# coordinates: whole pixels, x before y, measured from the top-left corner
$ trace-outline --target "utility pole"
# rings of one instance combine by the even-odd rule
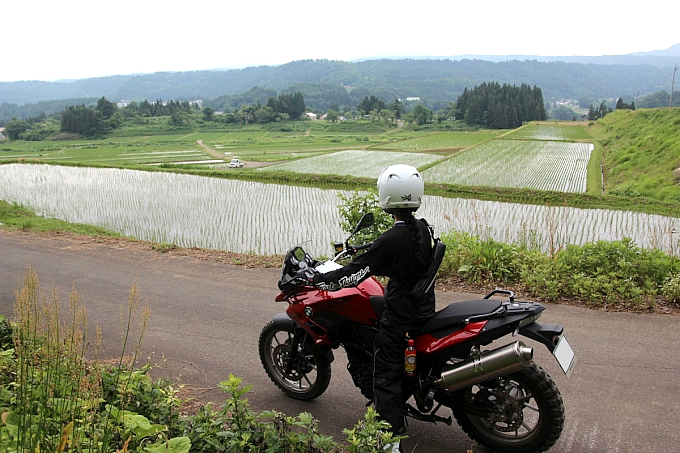
[[[672,81],[672,85],[671,90],[669,107],[672,107],[672,101],[673,97],[674,85],[675,74],[677,71],[678,69],[676,64],[674,67],[674,69]]]

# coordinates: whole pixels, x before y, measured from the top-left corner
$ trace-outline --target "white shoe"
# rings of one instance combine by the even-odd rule
[[[384,448],[384,451],[390,453],[401,453],[401,449],[400,442],[393,442],[386,444]]]

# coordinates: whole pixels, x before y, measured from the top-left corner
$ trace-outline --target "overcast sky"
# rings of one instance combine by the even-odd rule
[[[351,60],[389,55],[421,56],[488,55],[590,56],[623,54],[664,49],[680,42],[677,20],[679,9],[676,1],[658,0],[631,3],[607,0],[574,0],[566,2],[488,0],[484,1],[426,0],[405,2],[378,0],[313,1],[233,0],[192,1],[122,0],[103,2],[88,0],[6,0],[0,7],[0,34],[2,41],[0,56],[0,81],[78,79],[111,75],[168,71],[183,71],[281,64],[300,59]]]

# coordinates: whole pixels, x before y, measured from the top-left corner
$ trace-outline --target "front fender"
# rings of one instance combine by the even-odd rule
[[[286,330],[293,332],[295,331],[296,326],[293,320],[285,313],[280,313],[274,316],[272,320],[273,324],[281,329]],[[309,347],[317,347],[321,352],[325,354],[328,363],[332,363],[334,360],[334,356],[333,352],[330,347],[326,346],[318,346],[312,342]],[[306,333],[303,329],[299,330]]]

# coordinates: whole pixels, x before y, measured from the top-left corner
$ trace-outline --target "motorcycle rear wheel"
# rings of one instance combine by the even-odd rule
[[[529,367],[504,377],[474,386],[464,391],[466,400],[472,403],[485,406],[488,414],[484,417],[470,414],[459,408],[452,407],[453,414],[462,429],[474,440],[487,447],[500,452],[543,452],[552,447],[560,436],[565,419],[563,402],[559,391],[549,375],[534,363]]]
[[[298,349],[298,358],[292,367],[288,366],[293,338],[293,331],[276,324],[272,321],[262,330],[259,340],[259,350],[261,362],[271,380],[285,393],[292,398],[300,400],[310,400],[316,398],[325,392],[330,382],[331,374],[331,366],[326,357],[313,342],[304,342]]]

